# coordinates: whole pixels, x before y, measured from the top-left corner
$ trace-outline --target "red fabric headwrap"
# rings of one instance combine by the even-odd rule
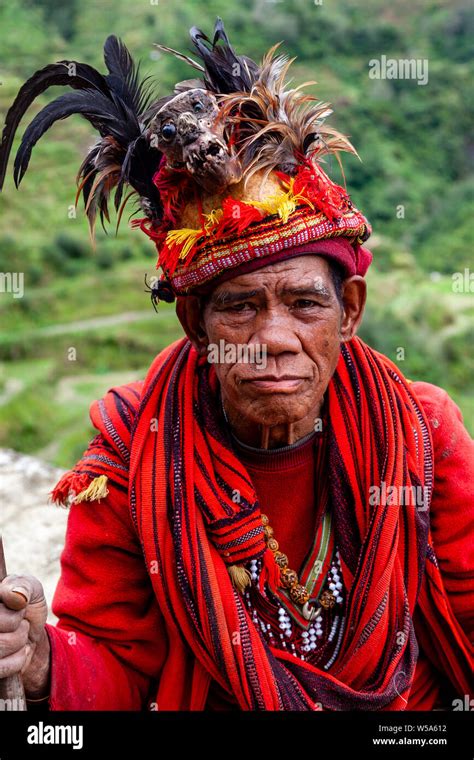
[[[308,254],[319,255],[332,261],[339,265],[342,269],[344,276],[348,278],[354,275],[366,276],[365,275],[373,259],[371,251],[357,243],[351,244],[348,239],[340,237],[306,243],[301,246],[287,249],[261,259],[257,258],[226,270],[207,283],[194,289],[190,294],[196,295],[209,293],[219,284],[243,274],[261,269],[271,264]]]
[[[261,259],[256,259],[245,263],[224,273],[217,281],[223,281],[244,273],[256,270],[274,263],[307,254],[318,255],[331,260],[340,265],[346,277],[357,275],[364,276],[372,260],[372,255],[370,251],[359,244],[352,245],[346,238],[334,238],[324,240],[309,242],[301,246],[290,248]],[[216,280],[212,280],[211,284],[216,285]]]

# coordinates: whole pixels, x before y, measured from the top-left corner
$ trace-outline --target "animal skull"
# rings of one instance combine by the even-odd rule
[[[160,108],[149,124],[149,137],[151,145],[157,148],[166,156],[168,165],[172,168],[185,168],[207,192],[222,190],[228,185],[238,182],[241,178],[242,172],[238,159],[230,154],[223,135],[224,126],[219,119],[219,106],[213,94],[203,89],[196,88],[188,90],[175,96]]]

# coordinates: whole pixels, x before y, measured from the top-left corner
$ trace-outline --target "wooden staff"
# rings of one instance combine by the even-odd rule
[[[0,711],[12,710],[21,711],[26,711],[26,703],[25,694],[21,677],[19,673],[2,679],[0,679]],[[5,578],[7,574],[2,537],[0,533],[0,582]]]

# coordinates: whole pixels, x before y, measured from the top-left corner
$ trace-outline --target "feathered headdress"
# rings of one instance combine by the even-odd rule
[[[102,225],[109,220],[109,206],[112,194],[119,221],[129,196],[136,194],[144,216],[131,222],[155,241],[163,274],[158,295],[165,300],[194,290],[228,270],[253,261],[265,263],[301,249],[314,250],[314,242],[339,237],[353,253],[353,265],[346,266],[347,272],[365,274],[371,255],[360,245],[372,231],[365,217],[354,208],[346,191],[330,180],[320,163],[324,156],[355,151],[348,139],[325,123],[332,109],[303,92],[308,82],[292,89],[285,80],[292,61],[272,46],[259,65],[246,56],[235,54],[221,20],[217,20],[212,42],[195,26],[189,33],[199,61],[165,46],[156,47],[186,61],[199,75],[176,84],[173,94],[155,100],[149,78],[142,79],[124,43],[110,35],[104,45],[105,75],[84,63],[63,60],[39,70],[23,85],[7,115],[0,150],[0,190],[3,185],[12,142],[20,120],[36,97],[54,84],[73,88],[44,107],[27,127],[14,161],[14,178],[17,188],[26,172],[35,143],[58,120],[80,113],[98,131],[99,139],[86,155],[79,170],[76,203],[81,191],[92,234],[98,213]]]

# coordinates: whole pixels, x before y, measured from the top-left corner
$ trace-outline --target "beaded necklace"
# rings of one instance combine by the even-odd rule
[[[259,579],[263,563],[262,558],[251,560],[249,566],[253,583],[244,590],[244,598],[250,616],[255,626],[259,629],[269,645],[278,648],[313,664],[322,669],[328,670],[336,658],[339,651],[345,627],[344,602],[345,592],[342,581],[339,552],[336,546],[324,585],[336,595],[335,606],[323,608],[321,615],[316,616],[313,621],[308,621],[306,627],[301,627],[291,610],[282,604],[280,596],[273,594],[268,588],[265,596],[261,594],[259,588]]]
[[[327,609],[332,608],[336,602],[336,598],[331,590],[324,591],[319,600],[320,607],[318,608],[309,605],[310,595],[306,586],[300,583],[297,572],[289,567],[288,562],[288,557],[280,550],[278,542],[275,538],[273,528],[270,526],[268,517],[262,513],[261,518],[264,529],[265,537],[267,548],[271,550],[274,556],[276,564],[278,565],[282,584],[288,590],[290,597],[294,603],[301,606],[303,617],[307,620],[311,621],[320,615],[323,607]]]

